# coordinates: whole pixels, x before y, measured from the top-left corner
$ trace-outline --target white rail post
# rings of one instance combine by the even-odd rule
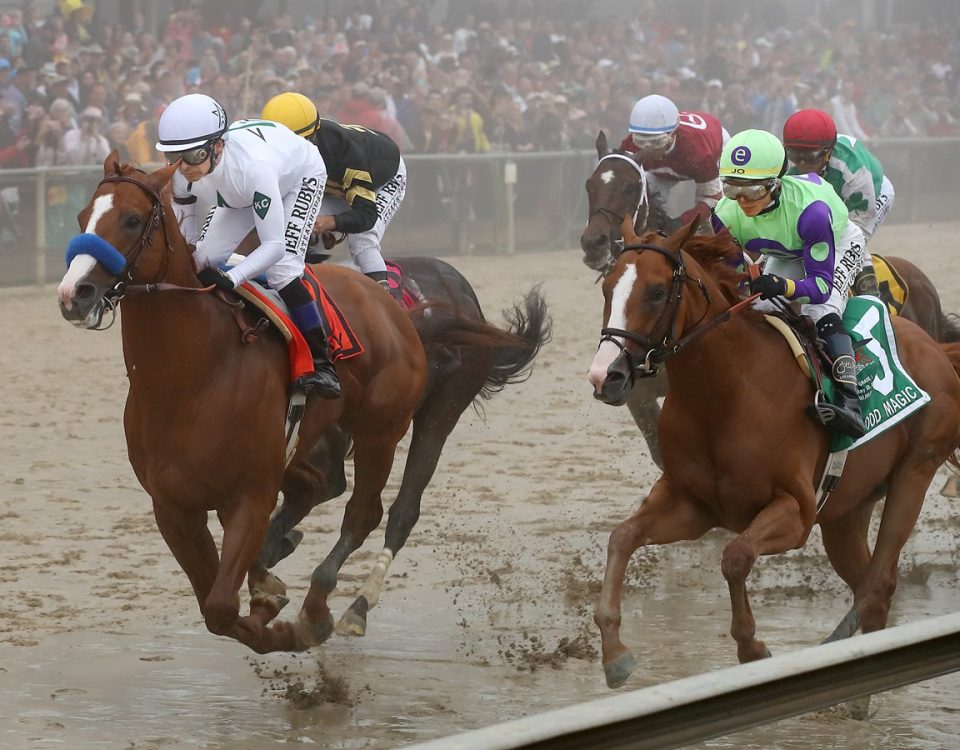
[[[504,167],[504,176],[506,209],[507,225],[506,229],[507,249],[507,254],[513,256],[516,250],[514,205],[515,199],[515,185],[517,181],[517,164],[509,157]]]

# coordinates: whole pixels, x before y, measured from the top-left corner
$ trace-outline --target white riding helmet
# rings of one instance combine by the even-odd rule
[[[669,99],[659,94],[652,94],[638,100],[632,110],[629,121],[629,132],[638,134],[655,136],[674,132],[679,126],[679,112],[677,106]]]
[[[158,141],[155,147],[159,152],[176,152],[185,151],[202,146],[222,136],[227,128],[227,120],[224,108],[215,99],[203,94],[195,93],[182,96],[174,100],[164,111],[158,123]]]

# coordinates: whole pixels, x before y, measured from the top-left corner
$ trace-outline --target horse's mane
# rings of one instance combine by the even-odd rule
[[[692,235],[681,248],[690,255],[711,277],[718,285],[725,299],[732,304],[742,300],[741,286],[746,276],[734,267],[742,265],[742,249],[733,239],[727,231],[717,235]]]

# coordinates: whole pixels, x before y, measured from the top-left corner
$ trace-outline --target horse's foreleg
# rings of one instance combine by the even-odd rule
[[[663,469],[657,428],[660,412],[660,407],[656,397],[663,395],[663,391],[666,381],[666,375],[662,373],[658,377],[640,381],[633,387],[627,405],[633,419],[643,435],[651,457],[658,468]]]
[[[820,523],[822,538],[825,550],[833,568],[855,595],[867,573],[871,558],[868,536],[869,525],[874,506],[873,502],[863,502],[844,516],[832,521]],[[855,607],[843,619],[831,635],[826,638],[825,643],[854,635],[859,626],[859,619]]]
[[[177,561],[187,576],[196,595],[201,612],[214,582],[219,562],[218,554],[215,542],[207,526],[207,513],[202,510],[184,509],[172,504],[154,499],[153,504],[154,513],[159,531]]]
[[[325,559],[313,572],[309,591],[304,601],[296,628],[301,641],[307,647],[318,645],[326,640],[333,630],[333,621],[327,598],[336,589],[338,572],[349,555],[361,546],[366,537],[379,525],[383,515],[381,495],[391,469],[397,442],[392,441],[371,443],[357,437],[356,441],[354,490],[346,506],[339,539]]]
[[[614,529],[609,538],[606,567],[600,597],[594,612],[594,619],[600,630],[602,643],[602,659],[608,687],[618,687],[626,681],[635,668],[636,660],[620,638],[622,584],[629,560],[635,550],[642,546],[652,544],[666,544],[681,540],[697,539],[716,525],[716,521],[703,506],[676,492],[667,479],[661,477],[636,512]]]
[[[361,636],[366,632],[368,611],[376,605],[390,564],[406,542],[419,517],[422,495],[433,476],[446,440],[462,414],[479,391],[484,377],[479,375],[476,383],[468,382],[462,372],[446,381],[456,385],[437,389],[418,411],[413,421],[413,433],[400,488],[396,499],[389,509],[384,548],[354,601],[338,621],[336,628],[338,632]]]
[[[732,611],[731,635],[737,642],[740,663],[756,660],[771,655],[764,643],[756,638],[756,626],[747,595],[746,580],[757,558],[761,555],[777,554],[801,546],[808,536],[813,518],[806,522],[802,517],[800,504],[796,498],[781,491],[775,495],[773,501],[760,511],[744,532],[732,539],[724,548],[721,567],[729,588]],[[811,498],[809,508],[814,505]]]

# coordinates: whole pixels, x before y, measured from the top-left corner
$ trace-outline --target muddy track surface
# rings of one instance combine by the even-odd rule
[[[533,377],[486,402],[483,416],[469,410],[451,438],[408,546],[400,553],[364,639],[338,635],[308,654],[261,657],[206,632],[189,586],[156,530],[149,501],[127,463],[121,421],[126,388],[118,329],[98,334],[75,330],[58,316],[54,287],[0,290],[0,318],[6,322],[0,377],[0,748],[274,748],[302,742],[329,748],[390,748],[611,694],[604,685],[591,613],[602,575],[607,534],[638,502],[657,475],[627,411],[593,402],[584,376],[598,341],[602,296],[575,249],[534,255],[450,258],[474,285],[490,319],[539,282],[555,319],[554,340],[540,355]],[[699,542],[639,552],[630,567],[624,605],[624,636],[641,663],[627,687],[637,688],[735,664],[727,591],[718,564],[727,533],[714,533]],[[703,747],[772,748],[940,748],[954,745],[960,722],[960,677],[951,676],[874,697],[870,721],[855,721],[836,708],[711,742]],[[828,566],[816,531],[805,549],[759,562],[750,581],[759,634],[775,653],[815,644],[830,631],[849,606],[849,594]],[[960,609],[957,556],[960,516],[955,503],[936,494],[946,475],[940,472],[904,556],[891,622],[907,622]],[[937,282],[947,310],[960,310],[960,277],[955,273],[957,224],[883,227],[872,249],[911,258]],[[306,519],[304,544],[276,570],[291,588],[290,618],[300,606],[312,570],[336,539],[343,497]],[[333,603],[336,614],[345,609],[382,543],[382,528],[346,565]],[[385,496],[392,499],[400,477],[396,469]]]

